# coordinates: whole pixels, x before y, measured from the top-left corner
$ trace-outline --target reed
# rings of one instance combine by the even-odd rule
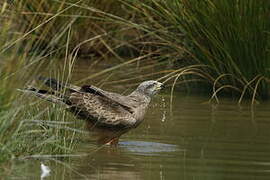
[[[20,22],[16,28],[22,33],[28,33],[26,40],[30,47],[29,51],[42,53],[46,53],[53,49],[60,48],[66,45],[66,39],[68,35],[70,39],[69,45],[70,53],[75,48],[79,49],[77,55],[84,57],[89,57],[95,55],[99,55],[104,57],[108,54],[116,54],[111,46],[116,46],[116,42],[119,44],[121,38],[118,33],[123,27],[116,23],[104,20],[104,14],[109,13],[118,16],[126,17],[130,16],[130,13],[125,11],[124,7],[120,5],[118,1],[110,0],[88,0],[84,1],[80,0],[51,0],[47,1],[40,1],[36,2],[32,1],[23,1],[15,2],[15,8],[17,8],[17,16]],[[59,53],[65,56],[65,51],[60,50]]]
[[[0,42],[0,86],[0,153],[1,151],[0,163],[6,164],[14,159],[23,158],[27,156],[38,155],[48,155],[67,154],[71,154],[73,149],[76,144],[78,135],[82,132],[78,130],[79,124],[72,124],[70,118],[62,108],[51,105],[44,109],[44,102],[30,99],[16,89],[25,87],[26,84],[31,84],[35,76],[41,72],[47,71],[60,77],[65,73],[65,77],[69,77],[68,73],[72,67],[67,65],[59,71],[53,67],[56,65],[43,60],[54,54],[53,51],[41,56],[36,53],[29,54],[28,52],[22,50],[22,46],[29,46],[22,40],[25,38],[31,38],[16,32],[13,25],[17,14],[6,6],[1,5],[2,13],[0,17],[2,21],[0,32],[1,41]],[[56,53],[53,57],[57,57]]]
[[[129,22],[128,24],[143,31],[153,40],[152,44],[161,46],[160,48],[165,50],[160,54],[161,58],[163,54],[169,59],[173,59],[175,65],[185,66],[192,64],[198,64],[203,65],[202,71],[215,79],[211,81],[213,88],[213,93],[217,95],[217,91],[230,93],[236,89],[241,102],[243,96],[251,97],[254,101],[255,98],[266,98],[269,94],[269,87],[268,83],[269,75],[269,38],[270,24],[268,11],[270,6],[270,2],[252,0],[242,1],[227,0],[229,1],[205,0],[201,1],[193,0],[189,1],[183,0],[162,1],[152,0],[144,2],[135,0],[127,3],[124,1],[131,9],[140,15],[141,21],[135,24]]]
[[[0,107],[0,153],[1,151],[0,163],[6,163],[14,159],[43,155],[66,155],[66,157],[73,152],[74,147],[78,141],[79,135],[85,132],[78,129],[82,129],[82,124],[74,122],[73,117],[69,116],[65,110],[60,106],[55,106],[43,101],[41,101],[26,95],[17,90],[18,87],[23,88],[26,84],[30,84],[33,78],[26,82],[24,80],[25,78],[29,77],[31,73],[36,72],[30,68],[25,68],[15,69],[13,68],[13,73],[6,72],[5,75],[0,77],[0,84],[3,85],[0,89],[0,96],[1,100]],[[7,70],[4,68],[0,68],[2,72]],[[27,71],[30,71],[28,75]],[[26,74],[25,76],[21,74]]]

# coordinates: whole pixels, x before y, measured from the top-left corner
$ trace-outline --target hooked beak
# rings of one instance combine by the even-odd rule
[[[166,87],[165,86],[163,83],[159,83],[156,88],[158,90],[160,90]]]
[[[161,89],[164,89],[165,87],[165,86],[162,82],[161,84]]]

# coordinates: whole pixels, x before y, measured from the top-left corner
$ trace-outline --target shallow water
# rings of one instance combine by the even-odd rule
[[[169,104],[170,98],[169,92],[163,92],[158,97],[153,100],[143,123],[137,128],[122,136],[118,148],[111,148],[107,146],[99,147],[92,143],[91,138],[85,135],[76,149],[73,157],[63,160],[51,157],[13,162],[11,176],[4,179],[40,179],[43,173],[43,179],[93,179],[110,180],[114,179],[161,180],[181,179],[186,180],[212,180],[235,179],[239,180],[270,179],[270,111],[270,102],[263,103],[252,107],[249,103],[245,103],[240,106],[236,102],[229,99],[220,99],[220,104],[211,104],[207,103],[208,97],[189,95],[175,92],[173,101],[172,109]],[[98,71],[107,67],[102,67],[94,68],[84,61],[80,61],[75,66],[73,73],[75,81],[83,78],[94,69]],[[48,174],[41,171],[41,164],[47,166],[51,170]],[[114,79],[120,79],[128,73],[122,72],[114,76],[110,76]],[[115,92],[123,92],[124,86],[117,86],[113,85]],[[93,84],[102,85],[102,76],[99,80],[93,81]],[[105,62],[102,66],[106,66]]]
[[[172,111],[170,110],[169,101],[169,96],[165,92],[155,99],[150,108],[143,123],[136,129],[122,136],[119,147],[115,148],[111,148],[106,146],[100,148],[90,143],[86,137],[75,151],[79,156],[70,158],[70,161],[50,160],[38,160],[17,164],[19,171],[10,179],[39,179],[41,174],[40,163],[43,163],[51,169],[51,174],[43,179],[102,179],[106,180],[117,179],[126,179],[147,180],[158,179],[162,180],[169,179],[185,179],[189,180],[220,179],[270,179],[270,118],[270,103],[265,103],[252,107],[249,105],[238,106],[236,102],[233,102],[227,99],[222,99],[219,105],[204,103],[208,100],[206,97],[194,96],[188,96],[180,93],[176,93],[174,98]]]

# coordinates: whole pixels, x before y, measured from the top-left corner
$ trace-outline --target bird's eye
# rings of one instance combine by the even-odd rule
[[[154,82],[153,84],[151,84],[147,87],[150,88],[151,88],[155,86]]]

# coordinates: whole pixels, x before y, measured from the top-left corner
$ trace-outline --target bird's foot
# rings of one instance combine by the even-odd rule
[[[106,145],[108,145],[112,147],[117,147],[118,146],[119,138],[115,138],[106,143]]]

